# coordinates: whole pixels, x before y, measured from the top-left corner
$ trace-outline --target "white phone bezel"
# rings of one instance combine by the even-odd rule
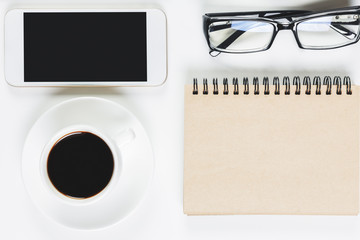
[[[167,75],[167,48],[166,25],[166,17],[163,11],[156,9],[14,9],[7,12],[5,19],[5,78],[8,83],[13,86],[23,87],[30,86],[159,86],[165,82]],[[147,18],[146,26],[147,36],[147,82],[142,82],[123,81],[115,82],[29,82],[24,82],[24,58],[23,15],[28,12],[44,12],[48,13],[65,12],[147,12]]]

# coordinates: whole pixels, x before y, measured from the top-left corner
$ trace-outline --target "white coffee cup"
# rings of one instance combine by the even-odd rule
[[[131,128],[127,128],[117,131],[113,131],[113,134],[106,134],[93,126],[85,125],[72,125],[58,131],[49,141],[44,148],[41,155],[40,166],[40,172],[44,188],[53,195],[55,199],[73,205],[79,205],[90,204],[100,199],[113,189],[121,176],[122,164],[121,149],[135,139],[135,133]],[[103,189],[98,193],[88,198],[74,198],[63,194],[54,186],[49,177],[47,169],[48,158],[51,151],[56,143],[65,138],[77,132],[87,132],[97,136],[103,140],[109,148],[112,154],[114,163],[113,168],[113,172],[110,180],[104,189]]]
[[[154,158],[150,141],[143,126],[134,115],[121,105],[105,99],[90,97],[82,97],[65,101],[54,106],[39,117],[30,130],[25,141],[22,158],[22,176],[24,185],[32,201],[43,214],[61,225],[75,229],[100,229],[118,223],[133,213],[144,199],[154,172]],[[90,132],[102,138],[116,155],[117,168],[108,186],[101,191],[99,195],[82,200],[72,199],[58,192],[49,180],[46,163],[51,147],[63,136],[72,132],[81,130]]]

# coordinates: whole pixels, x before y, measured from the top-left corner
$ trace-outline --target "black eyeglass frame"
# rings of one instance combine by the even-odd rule
[[[304,47],[300,42],[297,31],[297,26],[301,23],[315,18],[338,15],[349,14],[360,14],[360,6],[352,6],[354,7],[349,7],[323,11],[308,11],[296,10],[274,11],[245,12],[209,13],[203,15],[203,31],[210,49],[209,54],[213,56],[211,52],[218,52],[216,56],[220,53],[235,53],[233,54],[252,53],[259,52],[268,50],[272,45],[279,31],[284,30],[291,30],[300,49],[317,50],[321,50],[334,49],[354,44],[358,42],[360,38],[360,34],[358,34],[357,38],[351,42],[339,46],[318,48]],[[271,24],[274,28],[274,30],[271,39],[266,47],[262,49],[253,51],[234,51],[223,49],[219,49],[211,45],[209,34],[209,26],[213,23],[224,21],[238,21],[240,20],[264,22]],[[289,23],[282,23],[277,19],[287,19]],[[258,17],[250,17],[250,15],[258,15]],[[271,16],[266,16],[268,14]]]

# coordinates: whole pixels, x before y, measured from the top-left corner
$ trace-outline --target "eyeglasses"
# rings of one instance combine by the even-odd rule
[[[297,10],[293,11],[271,11],[251,12],[229,13],[217,13],[205,14],[203,17],[203,29],[210,51],[210,55],[215,56],[222,52],[229,53],[247,53],[264,51],[270,48],[277,34],[281,30],[292,30],[299,47],[303,49],[311,49],[315,50],[332,49],[341,47],[353,44],[359,41],[360,21],[360,6],[351,7],[320,12],[306,11]]]

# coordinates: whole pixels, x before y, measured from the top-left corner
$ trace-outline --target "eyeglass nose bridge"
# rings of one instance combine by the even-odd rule
[[[288,30],[292,31],[293,34],[295,38],[297,45],[301,48],[303,48],[298,39],[298,37],[296,31],[296,22],[276,22],[276,32],[272,40],[272,41],[268,47],[269,48],[270,48],[275,40],[276,37],[279,32],[279,31],[284,30]]]
[[[285,30],[293,30],[295,25],[296,24],[292,22],[288,23],[285,23],[277,22],[277,27],[278,31]]]

